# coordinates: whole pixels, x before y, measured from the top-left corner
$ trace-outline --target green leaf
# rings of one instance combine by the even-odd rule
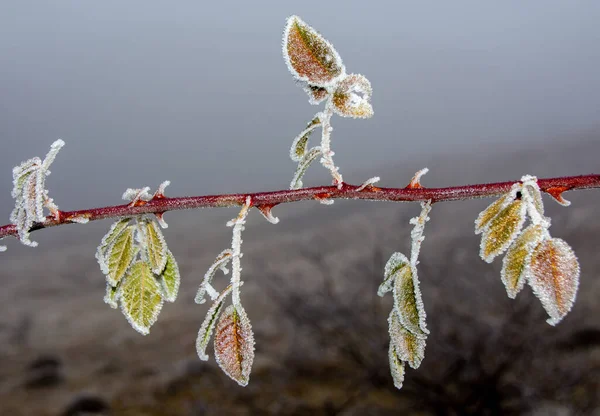
[[[318,146],[311,149],[302,158],[299,163],[296,171],[290,185],[290,189],[297,189],[302,188],[303,184],[302,182],[302,178],[306,172],[311,163],[315,160],[322,154],[321,147]]]
[[[144,335],[148,334],[151,326],[156,320],[163,304],[160,287],[158,281],[154,276],[147,262],[141,261],[137,261],[131,267],[127,275],[121,284],[121,308],[123,313],[134,329]]]
[[[254,338],[250,322],[246,315],[245,310],[240,306],[237,308],[233,305],[229,305],[219,319],[216,328],[214,340],[215,357],[218,364],[223,371],[240,385],[245,387],[248,383],[254,356]]]
[[[106,293],[104,298],[104,302],[108,304],[111,308],[116,309],[118,306],[118,302],[120,295],[120,285],[113,287],[111,284],[107,283],[106,286]]]
[[[199,358],[204,361],[208,361],[209,357],[206,353],[206,349],[209,342],[218,318],[219,318],[221,312],[227,295],[232,292],[232,286],[230,285],[219,294],[218,298],[213,303],[208,311],[204,320],[199,330],[196,342],[196,348]]]
[[[526,218],[526,204],[521,200],[514,200],[494,217],[486,228],[482,236],[480,252],[481,258],[486,262],[491,263],[495,257],[501,254],[507,249],[517,236],[521,230]]]
[[[401,323],[397,314],[393,308],[388,319],[390,339],[395,348],[396,352],[401,360],[407,362],[410,366],[410,367],[415,369],[419,367],[421,362],[424,357],[424,352],[426,344],[426,339],[422,337],[419,337],[404,327]]]
[[[335,83],[337,79],[345,75],[345,68],[339,55],[331,43],[324,39],[318,32],[296,16],[288,18],[283,38],[283,55],[289,70],[298,80],[308,82],[311,86],[322,87]]]
[[[317,115],[307,126],[295,139],[290,150],[290,158],[298,163],[306,153],[309,139],[312,133],[317,127],[321,125],[321,121]]]
[[[395,274],[393,291],[394,297],[394,308],[403,327],[404,327],[418,337],[425,338],[425,334],[429,333],[426,327],[425,318],[425,312],[418,285],[416,269],[410,265],[399,268]]]
[[[165,268],[159,278],[161,285],[161,292],[165,301],[170,302],[174,302],[176,299],[180,284],[180,274],[178,265],[171,251],[167,251],[167,260]]]
[[[543,233],[543,228],[539,225],[529,225],[521,234],[510,246],[503,260],[503,264],[501,272],[501,278],[506,288],[508,296],[514,299],[518,293],[522,290],[526,280],[527,268],[533,252],[536,247],[541,241]]]
[[[401,389],[403,385],[405,370],[405,365],[403,361],[399,358],[394,345],[392,342],[390,342],[388,354],[390,366],[391,374],[393,378],[394,385],[397,389]]]
[[[394,281],[395,276],[400,269],[410,263],[408,259],[403,253],[396,252],[392,254],[385,266],[384,273],[384,280],[379,287],[377,294],[381,297],[393,289]]]
[[[134,236],[135,226],[131,225],[126,228],[115,238],[108,249],[107,264],[108,273],[107,278],[108,282],[113,286],[116,286],[121,280],[127,271],[134,258],[135,253],[134,248]]]
[[[144,238],[149,262],[153,273],[160,275],[163,271],[167,262],[167,244],[157,223],[152,220],[143,221],[144,227]]]
[[[101,241],[101,242],[97,249],[96,256],[95,256],[102,270],[103,274],[108,275],[107,250],[111,243],[124,231],[128,224],[130,220],[129,218],[125,218],[117,221],[111,225],[110,229]]]

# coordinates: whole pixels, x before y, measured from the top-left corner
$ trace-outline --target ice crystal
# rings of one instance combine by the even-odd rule
[[[61,140],[57,140],[51,146],[50,150],[43,161],[38,157],[33,158],[21,163],[13,169],[13,189],[11,194],[15,201],[15,207],[10,216],[10,221],[17,226],[19,239],[23,244],[35,247],[37,243],[29,239],[29,231],[35,222],[45,222],[44,207],[48,208],[55,216],[58,212],[58,208],[48,196],[48,192],[45,188],[45,179],[50,173],[49,168],[59,151],[66,144]]]
[[[225,309],[218,322],[215,331],[214,343],[215,355],[216,360],[221,369],[241,386],[245,386],[249,383],[249,378],[254,357],[254,338],[250,322],[244,309],[239,305],[230,305]]]
[[[199,358],[204,361],[208,361],[209,357],[206,350],[214,329],[223,307],[226,298],[231,292],[232,288],[230,284],[226,289],[223,290],[214,301],[207,313],[205,318],[199,330],[196,342],[196,348]]]

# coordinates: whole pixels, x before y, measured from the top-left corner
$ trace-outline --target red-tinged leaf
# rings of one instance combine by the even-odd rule
[[[514,299],[524,286],[526,279],[527,268],[534,250],[541,241],[544,231],[542,225],[529,225],[521,234],[510,246],[503,260],[503,266],[501,272],[501,278],[506,288],[508,296]]]
[[[370,118],[373,114],[373,109],[370,103],[370,99],[372,94],[372,90],[370,82],[362,75],[356,74],[351,74],[342,80],[333,94],[334,111],[338,114],[345,117],[364,118]]]
[[[303,88],[309,96],[309,103],[313,105],[318,105],[327,98],[329,94],[327,89],[321,87],[309,85]]]
[[[576,296],[579,283],[580,268],[576,255],[570,246],[563,240],[556,238],[549,238],[540,243],[533,253],[529,266],[528,281],[534,292],[539,299],[550,317],[547,321],[550,325],[555,325],[563,319],[573,306]]]
[[[250,322],[244,310],[241,306],[236,309],[232,304],[225,309],[218,322],[215,331],[214,341],[215,357],[218,364],[224,372],[241,386],[247,386],[254,357],[254,338]]]
[[[339,55],[332,45],[326,40],[314,29],[296,16],[288,18],[283,38],[283,54],[289,70],[300,81],[304,81],[314,87],[325,87],[334,83],[345,74],[345,68]]]

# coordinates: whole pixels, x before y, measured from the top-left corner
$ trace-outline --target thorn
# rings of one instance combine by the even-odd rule
[[[165,197],[165,193],[164,195],[165,189],[166,187],[170,185],[170,181],[163,181],[159,186],[157,190],[154,194],[152,198],[152,200],[157,199],[164,199]]]
[[[166,222],[163,217],[164,212],[158,212],[153,215],[155,215],[158,222],[161,227],[162,228],[164,229],[168,228],[168,224]],[[163,197],[164,199],[164,196]]]
[[[406,187],[406,189],[419,189],[424,187],[420,184],[420,181],[421,177],[427,173],[428,173],[429,169],[427,167],[416,172],[410,182]]]
[[[277,224],[279,222],[279,218],[273,216],[273,215],[271,211],[274,206],[277,206],[274,204],[266,204],[262,205],[256,206],[257,208],[265,218],[268,221],[273,224]]]
[[[373,184],[378,182],[379,180],[380,182],[380,177],[373,177],[365,181],[355,190],[359,192],[365,190],[363,189],[369,188],[370,190],[379,189],[374,187]]]
[[[545,190],[545,192],[552,196],[558,203],[564,206],[568,206],[572,203],[571,202],[563,198],[562,194],[564,191],[568,191],[570,188],[563,186],[554,186],[556,187],[551,187]]]

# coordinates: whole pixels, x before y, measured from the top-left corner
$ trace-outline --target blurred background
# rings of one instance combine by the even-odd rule
[[[600,3],[549,1],[485,3],[470,0],[433,4],[400,1],[375,3],[306,1],[293,6],[283,2],[105,2],[1,2],[0,7],[0,145],[0,216],[6,224],[11,210],[11,168],[24,159],[45,154],[53,141],[61,137],[67,144],[56,160],[46,184],[59,208],[68,210],[117,204],[126,187],[156,186],[164,180],[172,180],[166,195],[177,196],[287,189],[296,165],[287,157],[292,140],[318,110],[288,73],[281,54],[281,34],[287,15],[298,14],[335,45],[349,72],[363,73],[373,84],[374,118],[367,120],[333,118],[333,149],[345,180],[357,184],[373,176],[382,176],[381,186],[404,186],[416,170],[429,166],[425,187],[519,179],[524,173],[545,177],[599,172],[600,140]],[[556,328],[546,325],[544,311],[527,287],[514,302],[507,298],[499,276],[500,260],[489,266],[478,259],[478,238],[472,233],[473,220],[490,200],[435,205],[427,228],[420,266],[421,283],[431,334],[422,367],[407,372],[404,389],[394,390],[387,362],[387,317],[392,301],[375,296],[385,263],[393,251],[409,252],[410,218],[419,212],[416,205],[338,201],[331,207],[305,202],[275,209],[282,222],[275,227],[252,212],[244,234],[244,303],[254,327],[258,352],[249,386],[243,390],[219,371],[212,357],[208,364],[197,359],[193,342],[208,306],[193,304],[195,289],[216,255],[229,245],[230,231],[225,225],[236,209],[169,213],[165,236],[180,265],[183,281],[178,302],[165,306],[150,335],[143,337],[130,328],[123,315],[103,304],[104,280],[92,254],[111,222],[50,229],[32,236],[41,245],[33,251],[8,239],[9,251],[0,259],[0,415],[193,415],[216,414],[352,415],[433,414],[600,414],[600,258],[599,191],[584,191],[566,195],[574,204],[566,209],[547,199],[553,235],[567,240],[579,255],[582,271],[579,298],[571,314]],[[330,183],[329,173],[315,164],[305,179],[306,186]]]

